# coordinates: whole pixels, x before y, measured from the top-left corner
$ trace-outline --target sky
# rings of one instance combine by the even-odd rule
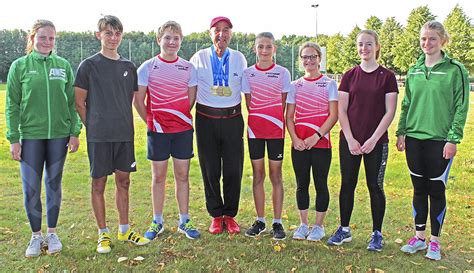
[[[234,25],[233,32],[256,33],[267,31],[272,32],[278,40],[283,35],[298,35],[315,36],[317,20],[317,33],[331,35],[338,33],[346,35],[357,25],[362,28],[369,17],[373,15],[383,20],[393,16],[401,25],[406,25],[406,21],[409,14],[414,8],[427,5],[439,21],[443,22],[457,2],[474,23],[474,0],[394,0],[390,1],[380,0],[273,0],[236,0],[232,1],[216,0],[134,0],[130,1],[90,0],[71,1],[67,0],[48,0],[44,1],[22,0],[8,0],[1,3],[0,29],[19,29],[28,30],[36,19],[48,19],[54,23],[58,31],[94,31],[98,20],[102,14],[110,14],[118,16],[124,25],[124,31],[142,31],[146,33],[156,30],[160,25],[169,20],[174,20],[181,24],[184,35],[207,30],[212,18],[218,16],[228,16]],[[317,8],[310,7],[315,4],[319,4]]]

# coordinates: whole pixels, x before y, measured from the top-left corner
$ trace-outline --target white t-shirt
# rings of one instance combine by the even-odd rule
[[[197,95],[196,102],[208,106],[218,108],[225,108],[235,106],[241,102],[241,82],[243,71],[247,66],[247,61],[242,53],[232,49],[229,49],[230,56],[229,57],[229,86],[232,93],[228,96],[221,96],[213,94],[212,90],[213,84],[213,75],[211,59],[212,51],[211,47],[197,51],[189,61],[193,64],[197,71],[197,77],[198,81],[197,86]]]

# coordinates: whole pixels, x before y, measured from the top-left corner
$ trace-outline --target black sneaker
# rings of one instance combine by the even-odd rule
[[[256,220],[252,225],[245,233],[246,236],[253,237],[257,236],[266,230],[266,226],[265,223],[258,220]]]
[[[277,223],[273,223],[272,228],[273,228],[272,232],[274,241],[275,240],[283,240],[286,238],[286,234],[282,225],[283,224]]]

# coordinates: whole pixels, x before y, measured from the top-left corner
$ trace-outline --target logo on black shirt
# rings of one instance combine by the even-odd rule
[[[123,75],[125,78],[128,74],[128,71],[125,71]]]

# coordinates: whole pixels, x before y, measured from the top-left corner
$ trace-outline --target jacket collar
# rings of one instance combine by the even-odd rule
[[[422,54],[418,59],[415,65],[415,66],[419,68],[424,67],[425,67],[425,63],[426,55],[424,54]],[[451,59],[448,55],[448,54],[443,51],[441,51],[443,58],[435,65],[439,65],[448,61]]]
[[[45,56],[41,54],[40,54],[34,50],[29,54],[35,59],[42,60],[47,60],[51,59],[54,54],[52,53],[51,53],[47,56]]]

